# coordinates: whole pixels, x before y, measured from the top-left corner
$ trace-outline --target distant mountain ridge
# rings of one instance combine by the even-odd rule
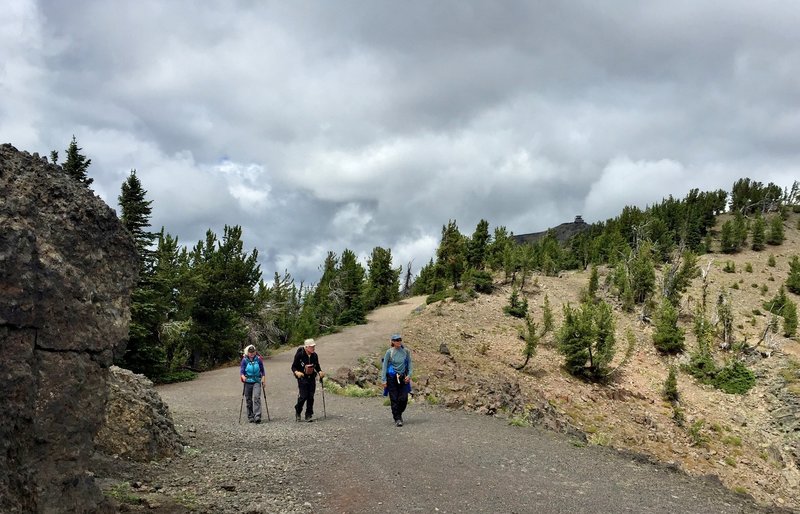
[[[544,236],[548,231],[552,230],[555,236],[560,243],[564,243],[576,235],[587,229],[590,225],[583,220],[581,215],[576,215],[574,222],[563,223],[553,228],[544,231],[513,236],[514,241],[519,244],[534,243]]]

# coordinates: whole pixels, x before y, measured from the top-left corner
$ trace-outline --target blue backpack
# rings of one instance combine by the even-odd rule
[[[247,381],[258,382],[260,381],[260,375],[261,377],[259,362],[261,361],[261,357],[257,355],[251,360],[247,357],[244,358],[247,359],[247,363],[245,367],[245,375]]]

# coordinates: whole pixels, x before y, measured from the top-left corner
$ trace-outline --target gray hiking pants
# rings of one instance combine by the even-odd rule
[[[247,407],[248,420],[251,422],[260,421],[261,419],[261,383],[257,382],[253,383],[245,382],[244,391]]]

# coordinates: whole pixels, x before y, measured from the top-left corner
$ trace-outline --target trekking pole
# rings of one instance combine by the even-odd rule
[[[263,381],[261,385],[265,406],[268,422],[271,421],[270,418],[267,400],[265,391],[265,387],[263,383]]]
[[[245,385],[243,382],[243,387],[242,398],[240,406],[239,420],[239,424],[241,424],[241,418],[242,412],[245,396]]]
[[[322,393],[323,405],[323,409],[324,419],[326,419],[326,412],[325,395],[324,390],[325,390],[323,381],[323,377],[320,376],[320,381]]]

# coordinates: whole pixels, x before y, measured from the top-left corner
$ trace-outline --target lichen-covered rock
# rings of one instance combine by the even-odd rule
[[[106,406],[104,422],[95,438],[97,449],[108,454],[138,461],[148,461],[178,455],[184,443],[175,429],[169,409],[155,390],[151,381],[142,375],[135,374],[128,370],[112,365],[109,376],[108,399]]]
[[[107,508],[91,474],[87,471],[89,458],[94,450],[93,438],[104,418],[108,369],[115,355],[124,350],[129,320],[129,297],[136,282],[137,258],[133,242],[109,207],[87,188],[41,157],[16,150],[12,145],[0,145],[0,340],[0,512],[97,512]]]

